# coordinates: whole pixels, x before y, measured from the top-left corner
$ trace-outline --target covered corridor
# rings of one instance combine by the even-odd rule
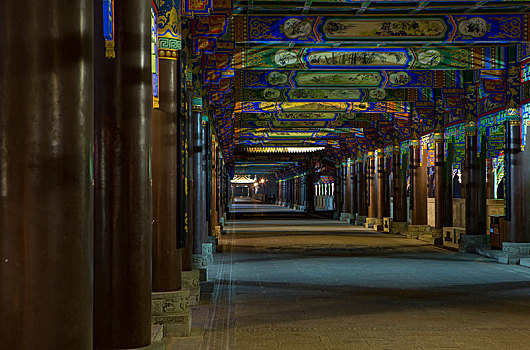
[[[530,2],[493,0],[431,1],[376,0],[0,0],[0,350],[355,349],[519,349],[529,348],[530,179]]]

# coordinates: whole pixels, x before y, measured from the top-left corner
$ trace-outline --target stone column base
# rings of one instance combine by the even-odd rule
[[[526,263],[526,259],[530,258],[530,243],[521,243],[503,242],[502,252],[500,252],[498,258],[498,262],[506,264],[520,264],[522,258],[523,260],[522,264],[524,267]]]
[[[215,238],[219,238],[221,235],[221,227],[220,225],[216,225],[215,227],[214,225],[213,231],[211,235],[212,236],[217,237]]]
[[[208,256],[206,256],[202,254],[193,254],[192,269],[194,270],[198,270],[199,272],[199,281],[203,282],[208,280],[207,268],[208,266]]]
[[[412,239],[420,239],[428,241],[429,238],[432,237],[430,225],[408,225],[408,229],[406,234],[407,238]]]
[[[489,235],[462,235],[461,240],[459,246],[459,252],[476,252],[478,248],[488,247],[490,246]]]
[[[202,243],[202,255],[207,257],[207,264],[209,265],[213,263],[213,247],[212,243]]]
[[[216,237],[212,236],[208,236],[207,238],[207,242],[212,244],[212,252],[216,254],[217,248],[218,241]]]
[[[200,274],[199,270],[194,270],[190,271],[182,271],[182,289],[188,290],[190,295],[189,301],[191,306],[195,306],[199,304],[200,298],[200,289],[199,282]]]
[[[441,229],[431,228],[431,233],[434,246],[435,245],[443,245],[443,229]]]
[[[378,231],[383,231],[383,219],[376,218],[373,228]]]
[[[184,289],[179,291],[165,292],[156,292],[152,293],[152,323],[157,324],[162,324],[164,337],[169,336],[188,336],[191,331],[191,312],[189,300],[190,296],[189,291]]]
[[[390,233],[392,229],[392,225],[393,219],[390,217],[386,217],[384,218],[383,219],[383,232],[387,232]]]
[[[374,224],[375,226],[376,218],[373,218],[367,217],[364,225],[366,229],[367,228],[373,228]]]
[[[357,215],[355,218],[355,225],[358,226],[364,226],[367,220],[367,217],[365,216]]]
[[[390,232],[394,234],[401,234],[406,235],[408,231],[408,226],[409,226],[408,222],[400,222],[392,221],[391,224],[391,230]]]

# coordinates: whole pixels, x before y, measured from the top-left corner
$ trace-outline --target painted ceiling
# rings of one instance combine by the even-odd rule
[[[193,14],[183,21],[182,40],[191,57],[188,78],[192,84],[193,104],[203,112],[212,123],[225,160],[239,174],[269,174],[304,161],[304,156],[284,162],[278,160],[278,154],[261,155],[259,161],[245,156],[245,147],[294,147],[325,146],[327,150],[318,154],[334,159],[357,156],[368,150],[389,145],[451,125],[465,119],[466,109],[464,102],[466,84],[473,83],[477,90],[477,115],[484,114],[506,105],[507,61],[530,57],[530,1],[410,1],[302,0],[285,1],[271,0],[183,0],[184,9]]]

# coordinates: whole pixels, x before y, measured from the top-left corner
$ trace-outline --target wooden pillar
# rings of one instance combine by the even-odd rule
[[[151,160],[153,195],[153,212],[152,229],[153,237],[152,248],[153,270],[152,292],[162,292],[178,290],[181,288],[181,253],[177,248],[177,153],[178,149],[177,138],[179,111],[178,98],[180,85],[176,84],[179,67],[178,56],[176,59],[161,59],[159,63],[160,109],[153,111]]]
[[[367,224],[371,225],[375,224],[375,220],[377,217],[377,198],[376,187],[375,156],[374,151],[368,152],[368,156],[367,163],[368,161],[367,171],[369,194],[369,198],[368,217]]]
[[[400,145],[394,145],[393,148],[393,218],[394,222],[407,222],[407,202],[406,179],[406,175],[408,159],[407,154],[401,155]]]
[[[206,179],[202,159],[205,151],[204,138],[205,134],[202,125],[202,117],[199,110],[194,110],[191,116],[192,142],[191,153],[193,161],[192,177],[194,189],[190,194],[191,201],[193,202],[192,219],[192,224],[193,240],[192,244],[193,248],[193,254],[202,254],[202,243],[206,243],[207,235],[205,204],[203,197],[203,191],[206,185]]]
[[[478,136],[477,113],[477,106],[478,88],[474,78],[474,71],[465,71],[465,92],[466,106],[465,110],[466,116],[465,136],[466,141],[464,171],[465,175],[464,181],[465,185],[465,205],[466,227],[466,235],[486,235],[485,205],[482,201],[483,185],[485,185],[485,176],[480,176],[485,172],[478,156]]]
[[[1,254],[0,275],[0,349],[92,349],[93,257],[93,194],[92,154],[94,142],[94,93],[93,43],[94,37],[93,0],[74,0],[66,2],[29,0],[17,2],[0,1],[0,142],[0,250]]]
[[[377,226],[377,230],[382,231],[383,229],[383,220],[385,209],[385,174],[385,163],[384,148],[377,149],[377,176],[376,174],[377,182],[377,219],[375,225]]]
[[[351,169],[350,164],[348,160],[347,159],[343,165],[344,181],[344,196],[343,194],[344,202],[344,207],[343,211],[349,214],[351,211],[352,202],[351,191]]]
[[[356,165],[357,163],[355,159],[352,159],[352,160],[349,165],[350,179],[350,214],[357,214],[358,212],[358,208],[357,189],[358,191],[357,184],[357,169]]]
[[[334,199],[333,197],[335,209],[334,207],[335,212],[334,217],[335,219],[339,219],[342,211],[342,166],[340,162],[335,165],[334,184]]]
[[[445,199],[446,199],[445,194],[448,190],[445,186],[446,184],[444,164],[445,152],[444,133],[436,133],[433,135],[435,150],[435,177],[434,181],[435,185],[434,191],[435,201],[435,223],[433,236],[435,239],[435,244],[443,244],[443,229],[445,221],[445,210],[446,206]]]
[[[444,218],[443,227],[449,227],[453,226],[453,172],[454,150],[454,146],[453,142],[447,142],[447,157],[444,163],[444,179],[445,183],[444,187],[446,190],[443,194],[444,198],[443,203],[445,204],[444,211]]]
[[[103,41],[103,2],[95,2],[94,12],[96,17],[95,26],[95,114],[94,175],[95,179],[94,280],[94,349],[117,349],[141,347],[149,344],[151,339],[151,282],[152,198],[150,165],[152,104],[150,12],[150,3],[140,0],[132,0],[127,2],[116,2],[114,6],[116,39],[115,58],[111,59],[105,58],[105,45]],[[76,12],[64,13],[67,17]]]
[[[356,163],[357,169],[357,199],[358,215],[363,216],[367,216],[368,214],[367,206],[366,179],[366,173],[364,161],[361,157]]]
[[[314,213],[315,211],[315,177],[313,173],[313,169],[311,168],[308,172],[306,176],[306,185],[305,187],[306,193],[305,197],[306,201],[305,205],[306,207],[306,212],[310,213]]]
[[[410,179],[411,195],[411,206],[412,208],[411,225],[427,225],[427,196],[426,165],[421,163],[420,153],[421,151],[420,140],[411,140],[410,155],[411,163],[410,167],[411,175]]]

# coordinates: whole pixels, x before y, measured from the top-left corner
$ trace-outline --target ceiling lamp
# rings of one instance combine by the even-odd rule
[[[307,153],[321,151],[325,149],[325,147],[248,147],[244,150],[250,153]]]

